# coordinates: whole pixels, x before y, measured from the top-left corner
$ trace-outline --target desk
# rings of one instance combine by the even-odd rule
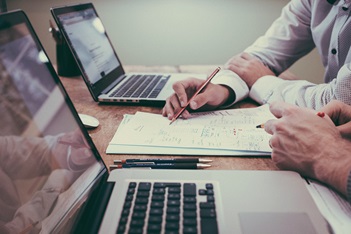
[[[161,113],[161,107],[132,106],[104,104],[99,104],[93,100],[86,86],[81,77],[77,77],[69,78],[61,77],[62,82],[77,110],[80,113],[91,115],[97,118],[100,122],[99,127],[89,132],[106,165],[113,164],[113,159],[142,158],[154,158],[167,157],[165,156],[139,155],[108,155],[104,152],[117,129],[122,119],[124,114],[133,114],[138,111],[141,111],[155,113]],[[211,169],[227,169],[250,170],[277,170],[270,158],[266,157],[213,157],[204,157],[213,160]],[[166,72],[179,73],[204,73],[208,74],[214,70],[217,66],[154,66],[150,67],[142,66],[125,66],[126,72]],[[254,106],[253,102],[248,101],[237,104],[236,108]],[[170,155],[169,155],[169,157],[175,157]]]

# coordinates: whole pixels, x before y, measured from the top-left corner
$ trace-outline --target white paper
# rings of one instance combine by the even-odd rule
[[[192,118],[185,120],[180,118],[170,125],[170,121],[166,118],[158,114],[138,112],[134,116],[126,115],[110,143],[106,153],[112,153],[135,154],[139,153],[162,154],[181,154],[204,155],[270,155],[271,149],[269,146],[270,135],[263,130],[255,127],[265,122],[269,119],[275,118],[269,111],[267,105],[256,108],[236,109],[197,113],[193,114]]]

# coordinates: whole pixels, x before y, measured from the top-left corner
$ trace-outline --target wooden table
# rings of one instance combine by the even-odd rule
[[[122,119],[124,114],[133,114],[139,111],[157,113],[161,113],[162,107],[133,106],[110,104],[99,104],[93,100],[86,86],[81,77],[60,77],[78,112],[96,117],[100,122],[99,127],[93,130],[88,130],[94,142],[106,165],[112,165],[114,159],[141,158],[150,158],[173,157],[177,157],[170,155],[159,156],[149,155],[107,155],[105,152],[108,144],[114,135]],[[246,157],[214,156],[208,157],[204,156],[204,158],[212,159],[213,160],[211,169],[227,169],[250,170],[277,170],[277,169],[269,157]],[[142,66],[125,66],[126,72],[166,72],[199,73],[204,73],[208,74],[218,66],[154,66],[150,67]],[[254,102],[247,100],[245,102],[239,103],[234,107],[238,108],[254,106]]]

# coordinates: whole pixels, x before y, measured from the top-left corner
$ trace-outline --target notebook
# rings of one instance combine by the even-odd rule
[[[152,170],[116,169],[109,174],[93,142],[78,115],[24,12],[19,10],[0,15],[0,108],[1,114],[0,129],[0,155],[1,159],[0,179],[1,183],[0,214],[0,233],[213,233],[328,233],[327,223],[322,217],[307,190],[305,181],[297,173],[285,171],[188,170]]]
[[[98,15],[92,3],[83,4],[52,8],[51,12],[81,71],[82,76],[94,100],[100,102],[111,102],[147,105],[164,105],[166,98],[173,94],[172,84],[177,81],[184,79],[191,77],[189,76],[205,79],[207,75],[201,74],[188,74],[174,73],[170,74],[142,73],[130,73],[126,74],[116,52],[113,47],[101,20]]]

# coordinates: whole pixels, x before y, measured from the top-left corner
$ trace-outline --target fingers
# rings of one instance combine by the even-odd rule
[[[348,105],[340,101],[339,101],[333,100],[335,101],[332,101],[322,108],[319,110],[322,111],[330,117],[336,125],[342,125],[350,121],[351,121],[351,106]]]
[[[264,125],[264,130],[268,133],[272,135],[274,134],[275,126],[274,128],[275,124],[275,122],[278,120],[275,120],[271,119],[273,120],[268,120]]]
[[[177,114],[181,109],[182,108],[177,95],[176,94],[172,94],[166,101],[166,103],[164,107],[163,106],[162,115],[164,116],[171,120],[175,114]],[[184,118],[188,118],[190,117],[190,113],[186,110],[185,109],[181,116]]]
[[[286,108],[290,107],[292,105],[282,102],[274,102],[270,104],[269,108],[271,112],[276,118],[280,118],[282,117],[284,112],[285,112]]]
[[[184,80],[174,83],[172,87],[176,93],[172,94],[168,99],[167,97],[166,103],[162,111],[162,115],[168,118],[168,119],[172,119],[174,115],[180,111],[187,103],[189,98],[196,92],[197,88],[203,84],[203,80],[194,78],[191,78]],[[185,110],[182,114],[183,119],[184,118],[188,118],[191,116],[190,115],[189,111]]]

